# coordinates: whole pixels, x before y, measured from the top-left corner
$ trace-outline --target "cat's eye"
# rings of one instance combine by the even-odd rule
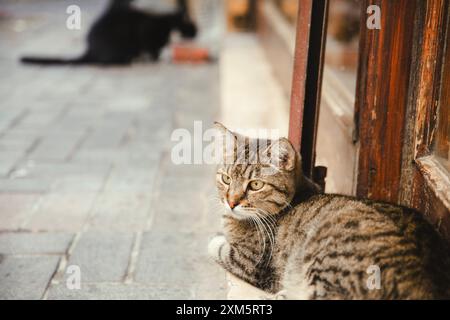
[[[251,181],[249,185],[251,190],[256,191],[257,191],[263,188],[265,184],[263,181],[258,180],[255,180]]]
[[[222,173],[221,178],[223,182],[224,183],[228,185],[231,183],[231,179],[228,175],[224,174],[223,175]]]

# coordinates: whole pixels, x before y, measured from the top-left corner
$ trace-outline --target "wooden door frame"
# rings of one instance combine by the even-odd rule
[[[441,94],[444,59],[450,60],[450,25],[448,20],[450,16],[450,3],[446,0],[431,0],[419,3],[416,16],[417,25],[414,38],[419,39],[413,51],[411,76],[410,81],[410,92],[406,113],[406,130],[403,152],[402,171],[399,198],[399,202],[418,209],[426,215],[433,224],[450,240],[450,180],[448,174],[432,154],[436,134],[437,120]],[[445,53],[445,43],[447,45]]]
[[[446,31],[450,12],[449,0],[362,0],[359,59],[355,105],[355,139],[358,145],[358,163],[356,187],[356,196],[401,204],[418,209],[450,240],[450,180],[447,172],[439,166],[431,154],[435,133],[440,91],[445,41],[450,34],[450,30]],[[304,173],[323,185],[326,169],[315,167],[315,148],[319,111],[324,57],[328,4],[328,0],[302,0],[299,5],[289,130],[289,138],[302,156]],[[367,8],[372,5],[381,7],[381,29],[367,29]]]
[[[376,4],[382,9],[381,30],[370,30],[366,28],[365,20],[368,15],[364,12],[361,24],[360,56],[356,98],[355,115],[358,131],[359,152],[357,186],[357,196],[401,204],[418,209],[440,230],[443,235],[450,239],[449,186],[447,173],[443,170],[439,170],[439,164],[433,161],[431,154],[435,134],[444,50],[449,4],[447,0],[364,0],[363,8]]]
[[[358,142],[358,166],[356,196],[392,202],[397,202],[399,192],[402,163],[402,141],[404,137],[404,123],[408,98],[408,87],[413,45],[413,37],[416,7],[417,0],[364,0],[362,7],[363,13],[361,17],[359,70],[358,71],[355,110],[355,114]],[[367,8],[371,5],[378,5],[381,9],[381,30],[366,28]]]
[[[296,44],[295,49],[290,112],[289,129],[289,139],[300,153],[302,157],[302,162],[304,174],[311,178],[323,187],[326,173],[326,168],[322,167],[315,167],[315,147],[318,123],[323,71],[328,11],[328,0],[303,0],[299,2],[299,7],[296,31]]]

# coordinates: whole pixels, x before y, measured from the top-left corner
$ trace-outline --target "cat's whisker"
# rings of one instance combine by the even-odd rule
[[[262,259],[266,250],[266,242],[267,236],[265,231],[266,231],[264,226],[258,218],[259,217],[253,217],[258,225],[261,233],[263,236],[264,237],[263,242],[263,246],[261,254],[261,259]]]
[[[259,264],[262,260],[263,259],[266,246],[266,238],[262,228],[258,220],[254,216],[250,216],[256,227],[260,241],[260,246],[261,254],[259,258],[258,263]]]
[[[291,209],[294,207],[290,204],[292,203],[287,202],[286,200],[282,200],[286,205],[287,206],[282,209],[288,208]]]
[[[276,222],[274,218],[269,214],[268,213],[261,209],[257,209],[257,210],[257,214],[259,214],[260,215],[262,220],[264,220],[267,225],[268,229],[269,227],[271,237],[270,242],[271,240],[271,250],[268,262],[271,259],[273,251],[275,244],[275,237],[274,230],[276,230]],[[258,211],[262,211],[260,212],[258,212]],[[260,213],[263,212],[265,213]]]
[[[265,218],[269,220],[274,225],[272,226],[276,227],[277,223],[276,219],[270,214],[262,210],[261,210]]]
[[[264,221],[269,229],[271,238],[272,246],[274,246],[275,242],[275,235],[274,233],[275,225],[272,224],[267,218],[263,217],[261,217],[262,221]]]
[[[262,249],[261,254],[257,263],[258,264],[260,263],[263,258],[264,254],[264,250],[265,250],[263,246],[264,244],[262,236],[260,230],[254,217],[252,216],[250,216],[250,218],[253,223],[254,224],[258,234],[260,249]]]
[[[259,208],[255,208],[263,217],[269,221],[270,221],[271,225],[275,228],[277,224],[276,219],[268,212],[264,210]]]
[[[269,224],[271,228],[274,227],[275,227],[275,225],[273,221],[269,219],[263,214],[258,210],[254,212],[256,213],[254,214],[256,214],[264,221]]]
[[[276,226],[276,222],[274,218],[266,212],[264,210],[256,208],[248,209],[244,208],[243,211],[247,211],[248,212],[253,213],[258,216],[262,223],[268,227],[270,232],[271,239],[271,242],[274,243],[274,235],[273,230]],[[262,210],[262,213],[257,212]]]
[[[254,212],[257,216],[257,220],[260,222],[264,229],[267,234],[270,244],[270,249],[269,256],[267,262],[268,263],[269,263],[272,256],[274,246],[275,242],[274,235],[273,231],[268,222],[261,213],[258,213],[258,211],[254,211]]]
[[[271,260],[274,248],[274,245],[273,232],[268,225],[267,227],[270,231],[269,233],[268,231],[268,236],[270,244],[270,248],[269,255],[267,259],[266,263],[269,264]],[[263,222],[262,222],[263,224],[265,223]],[[263,221],[265,220],[260,220]],[[267,226],[267,221],[266,224]]]

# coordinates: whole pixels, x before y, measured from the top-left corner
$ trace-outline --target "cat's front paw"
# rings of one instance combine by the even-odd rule
[[[226,239],[224,235],[217,235],[211,239],[208,246],[208,254],[214,259],[218,261],[222,261],[221,257],[225,254],[229,247]]]

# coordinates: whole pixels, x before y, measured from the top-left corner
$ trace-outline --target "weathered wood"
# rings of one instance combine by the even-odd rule
[[[450,177],[445,169],[439,164],[434,156],[428,156],[418,159],[415,163],[417,169],[414,173],[414,183],[416,187],[415,190],[420,192],[415,193],[410,205],[422,211],[425,215],[450,242],[450,215],[449,211],[450,205]]]
[[[420,2],[417,9],[415,33],[414,36],[415,41],[413,51],[411,66],[410,92],[407,111],[405,135],[404,141],[400,196],[399,201],[406,205],[412,205],[413,193],[416,193],[422,188],[414,183],[417,169],[415,161],[418,157],[426,155],[430,153],[429,147],[431,143],[431,137],[427,128],[434,126],[434,117],[429,112],[436,112],[429,109],[435,104],[436,86],[440,72],[438,63],[441,59],[442,55],[442,44],[444,25],[445,0]]]
[[[356,100],[358,113],[359,133],[359,165],[357,183],[357,196],[393,202],[397,202],[399,193],[402,159],[402,152],[408,90],[416,6],[417,2],[409,0],[366,0],[362,7],[367,7],[373,4],[380,6],[382,11],[381,20],[381,30],[362,28],[362,40],[360,50],[360,60],[361,66],[358,73],[358,81],[364,85],[359,85]]]
[[[406,0],[391,1],[387,0],[368,1],[363,6],[374,4],[379,5],[382,10],[382,30],[373,30],[361,29],[360,61],[356,102],[356,115],[359,137],[359,162],[357,192],[358,196],[404,204],[419,210],[450,240],[449,185],[448,172],[442,168],[433,155],[436,135],[438,112],[446,112],[441,108],[448,108],[447,96],[450,79],[450,71],[445,76],[444,61],[444,50],[448,37],[449,1],[443,0],[416,1]]]
[[[293,144],[300,152],[302,156],[304,173],[309,177],[313,176],[315,157],[315,145],[319,112],[325,43],[328,0],[304,0],[299,3],[299,9],[297,25],[296,46],[294,61],[294,68],[292,86],[289,133],[289,138]]]
[[[444,34],[444,42],[446,38],[446,47],[442,65],[443,66],[442,73],[439,101],[438,128],[436,135],[435,151],[436,155],[446,159],[446,168],[450,171],[449,159],[450,155],[450,79],[450,21],[447,21],[447,27],[446,34]],[[450,18],[447,14],[447,19],[450,19]]]
[[[441,87],[441,83],[444,47],[446,40],[446,34],[448,13],[448,1],[444,0],[432,0],[422,4],[425,17],[422,33],[418,35],[422,40],[417,65],[417,71],[418,81],[412,85],[417,93],[417,100],[414,106],[415,110],[415,122],[414,132],[415,136],[414,153],[414,157],[417,158],[430,154],[435,138],[435,131],[437,123],[437,116],[439,95]]]
[[[445,44],[450,42],[448,36],[449,32],[450,12],[449,2],[445,0],[431,0],[433,1],[422,2],[418,8],[418,23],[415,36],[417,40],[412,65],[410,97],[408,108],[405,144],[403,151],[403,169],[401,181],[401,192],[399,200],[403,204],[416,208],[425,214],[428,219],[435,224],[442,234],[450,240],[450,197],[449,192],[450,188],[448,172],[440,166],[433,154],[437,130],[438,112],[448,112],[449,104],[445,100],[448,95],[448,88],[450,81],[450,71],[444,62],[449,60],[450,52],[447,48],[447,58],[444,54]]]

